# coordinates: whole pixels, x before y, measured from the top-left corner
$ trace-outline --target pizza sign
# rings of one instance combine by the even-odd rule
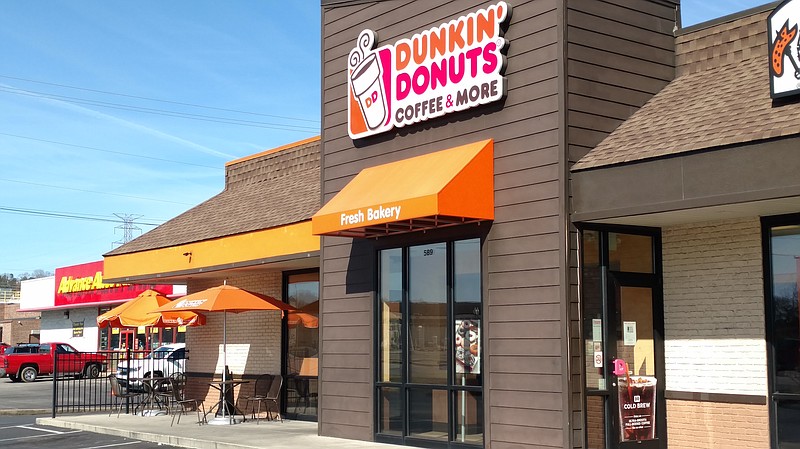
[[[768,17],[769,57],[770,89],[772,98],[780,98],[800,93],[800,39],[798,39],[798,24],[800,20],[800,0],[788,0],[781,3]]]

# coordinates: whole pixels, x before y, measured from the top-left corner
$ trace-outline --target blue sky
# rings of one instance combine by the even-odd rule
[[[0,273],[19,274],[99,260],[124,237],[117,214],[138,217],[134,237],[218,193],[224,186],[224,162],[319,134],[320,89],[319,1],[233,0],[173,0],[101,1],[46,0],[4,2],[0,23],[0,225]],[[763,4],[763,1],[683,0],[683,26]]]

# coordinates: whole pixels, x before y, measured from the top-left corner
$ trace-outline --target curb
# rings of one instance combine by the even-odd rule
[[[192,438],[128,430],[124,430],[96,425],[72,422],[50,418],[37,418],[36,424],[74,430],[78,430],[127,438],[161,444],[194,449],[259,449],[252,446],[211,441]]]
[[[10,416],[33,415],[50,415],[52,411],[51,409],[0,409],[0,416]]]

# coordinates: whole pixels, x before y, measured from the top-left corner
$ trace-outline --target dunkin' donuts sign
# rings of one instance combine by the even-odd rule
[[[509,44],[502,36],[502,26],[510,19],[511,11],[508,5],[503,1],[394,43],[376,48],[377,34],[368,29],[361,32],[348,58],[348,133],[352,139],[362,138],[451,113],[500,100],[505,96],[505,52]]]

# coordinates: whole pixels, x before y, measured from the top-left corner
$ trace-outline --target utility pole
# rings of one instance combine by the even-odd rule
[[[133,231],[135,230],[141,232],[141,228],[135,225],[134,221],[142,217],[142,215],[134,215],[126,214],[114,213],[114,215],[121,219],[123,223],[115,227],[115,229],[123,229],[123,235],[122,240],[116,241],[111,244],[117,246],[122,245],[128,242],[133,239]]]

